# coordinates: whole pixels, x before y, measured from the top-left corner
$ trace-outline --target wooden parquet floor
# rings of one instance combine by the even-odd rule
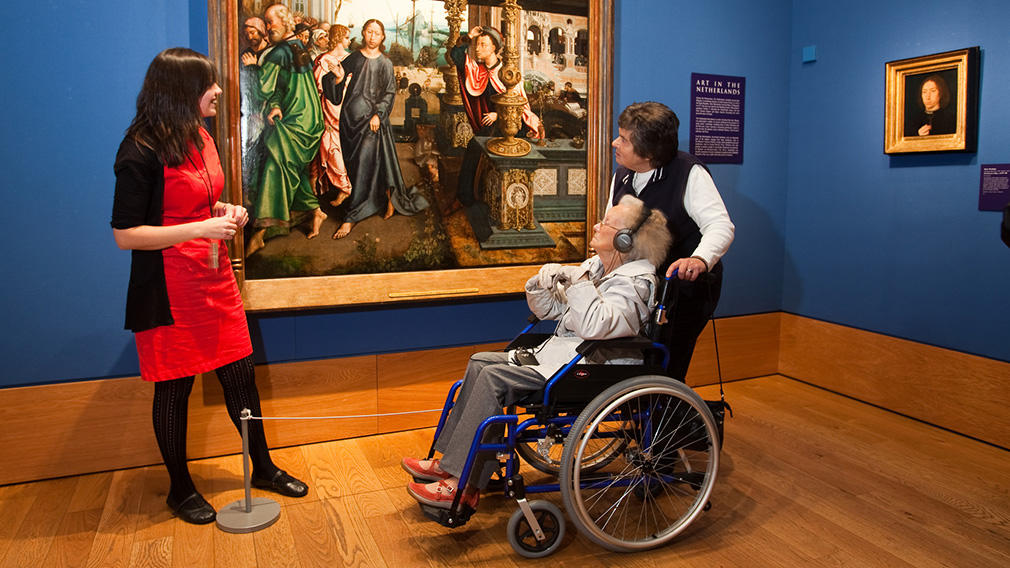
[[[479,511],[466,526],[451,531],[425,519],[404,489],[407,478],[398,465],[402,455],[423,455],[431,439],[429,429],[280,449],[273,453],[279,465],[310,483],[310,495],[298,500],[271,495],[282,504],[282,515],[273,527],[248,535],[227,534],[210,526],[190,526],[172,517],[164,505],[167,475],[161,466],[109,472],[0,487],[0,567],[248,567],[384,566],[394,568],[422,566],[510,566],[525,565],[595,567],[723,566],[1010,567],[1010,453],[780,376],[728,383],[725,390],[736,416],[728,420],[720,473],[712,498],[713,507],[676,540],[660,550],[615,555],[578,536],[572,524],[558,553],[533,562],[514,555],[504,533],[515,504],[496,494],[482,498]],[[209,501],[218,508],[242,498],[240,457],[228,456],[192,462],[193,477]],[[716,388],[699,388],[705,398],[716,397]],[[560,495],[545,496],[560,505]]]

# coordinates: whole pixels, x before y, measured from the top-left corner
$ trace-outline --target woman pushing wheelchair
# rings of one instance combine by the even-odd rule
[[[544,387],[546,380],[576,356],[576,349],[583,340],[605,340],[638,335],[648,322],[657,299],[657,265],[664,260],[672,241],[663,212],[648,209],[641,200],[629,195],[622,198],[595,227],[590,244],[597,254],[577,266],[546,264],[525,285],[528,305],[536,318],[558,320],[554,334],[542,344],[531,349],[477,353],[471,357],[459,393],[434,446],[442,458],[430,459],[403,458],[401,466],[416,479],[429,482],[410,482],[406,490],[421,504],[448,510],[462,486],[461,502],[475,509],[479,494],[500,466],[494,455],[479,455],[472,467],[469,485],[458,483],[476,432],[482,422]],[[609,350],[587,357],[587,363],[636,363],[641,361],[641,352]],[[495,424],[486,431],[485,440],[503,437],[503,425]]]

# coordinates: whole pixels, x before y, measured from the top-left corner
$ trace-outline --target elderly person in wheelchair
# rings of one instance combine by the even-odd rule
[[[558,320],[555,332],[545,342],[531,349],[478,353],[471,357],[457,399],[433,447],[442,454],[440,459],[403,458],[401,466],[418,481],[408,484],[408,492],[421,504],[441,509],[449,509],[460,487],[466,487],[459,502],[476,509],[479,492],[500,467],[495,455],[480,456],[480,462],[473,464],[469,485],[458,483],[480,422],[543,388],[548,378],[572,360],[582,340],[612,339],[639,335],[648,322],[657,300],[656,264],[663,260],[671,243],[665,217],[661,212],[648,209],[637,197],[625,196],[596,226],[589,245],[598,253],[578,266],[546,264],[526,283],[525,290],[529,306],[536,318]],[[587,364],[641,362],[641,351],[611,350],[598,352],[586,359]],[[488,429],[484,439],[503,436],[501,425]]]

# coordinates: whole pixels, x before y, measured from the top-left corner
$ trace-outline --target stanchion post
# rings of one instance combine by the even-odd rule
[[[233,533],[250,533],[266,528],[273,524],[280,517],[280,506],[277,502],[267,498],[258,497],[254,499],[251,496],[251,477],[249,469],[250,461],[248,435],[248,421],[254,419],[249,409],[243,409],[240,414],[241,423],[243,471],[244,481],[244,499],[231,503],[217,512],[217,527],[223,531]]]
[[[249,469],[250,457],[249,452],[248,429],[248,422],[251,417],[251,411],[245,407],[240,413],[241,427],[243,469],[245,504],[245,512],[250,513],[252,509],[251,500],[251,477]]]

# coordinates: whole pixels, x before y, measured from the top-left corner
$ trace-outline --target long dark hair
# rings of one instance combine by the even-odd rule
[[[191,144],[202,150],[203,144],[199,131],[203,123],[199,107],[200,98],[218,79],[213,63],[204,55],[187,48],[169,48],[158,54],[150,64],[137,100],[137,112],[125,135],[156,152],[163,163],[171,167],[177,166],[185,160]]]

